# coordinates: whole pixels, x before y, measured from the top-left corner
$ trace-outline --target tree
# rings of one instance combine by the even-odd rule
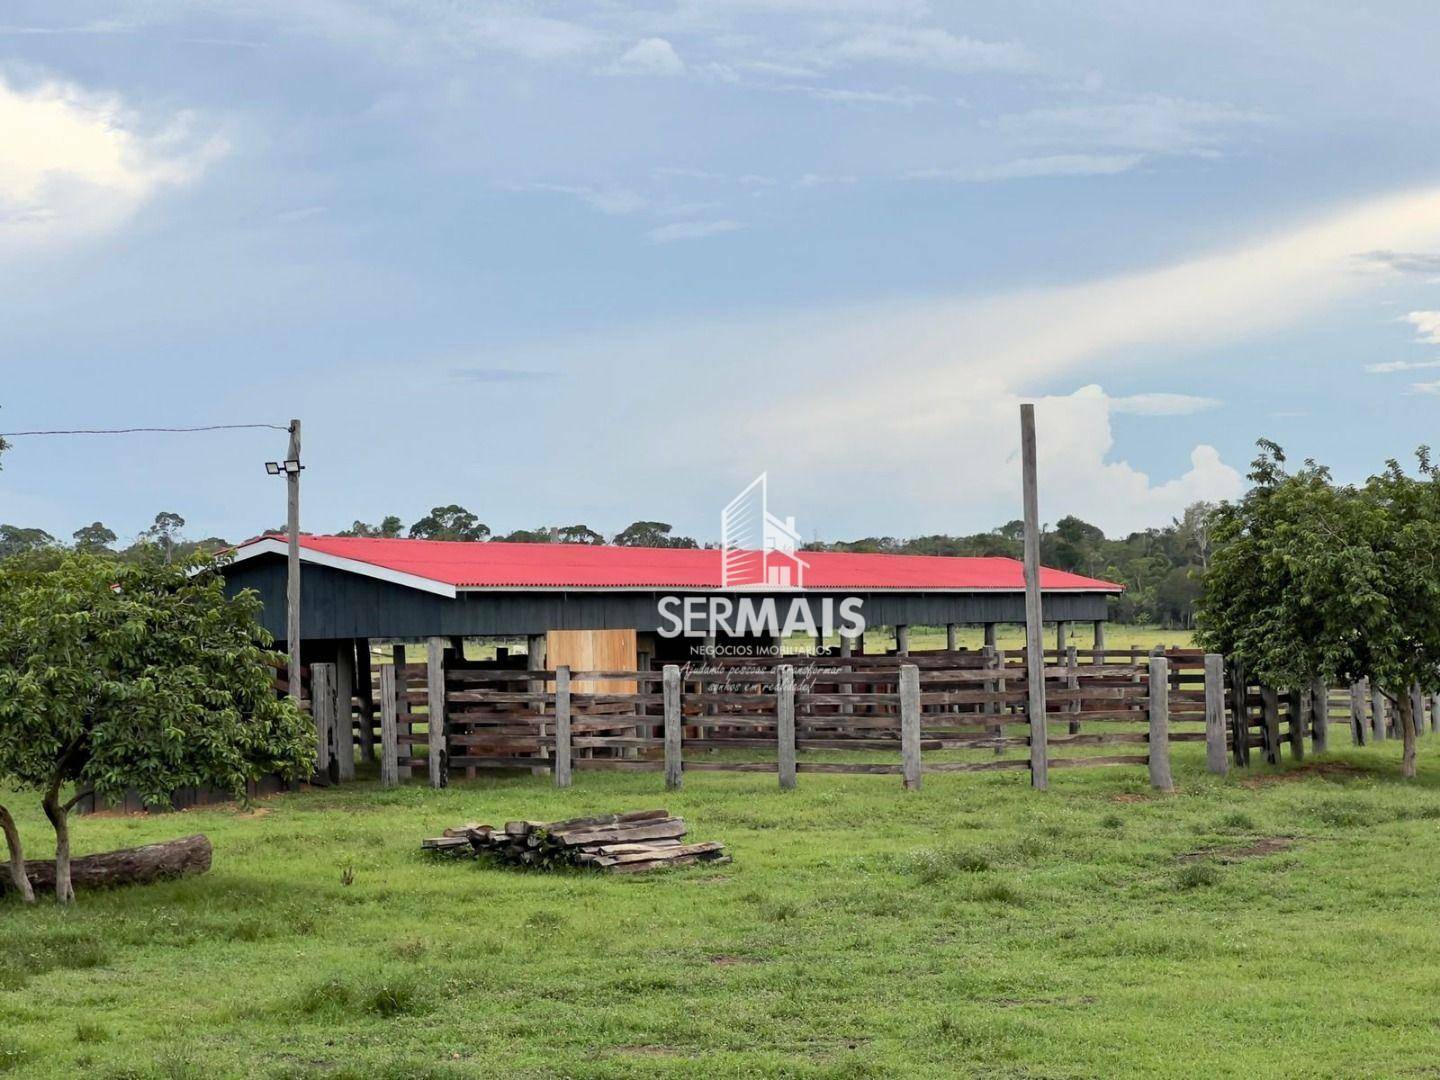
[[[399,538],[403,531],[403,526],[400,518],[396,515],[388,515],[382,519],[379,525],[371,525],[358,519],[354,521],[350,529],[340,531],[335,535],[351,537],[384,538],[388,539]]]
[[[680,548],[693,549],[699,546],[691,537],[672,535],[672,526],[661,521],[635,521],[613,537],[612,543],[618,546],[660,548]]]
[[[72,535],[76,548],[83,551],[100,552],[108,549],[110,544],[116,541],[117,535],[98,520],[75,531]]]
[[[142,544],[157,546],[163,554],[164,561],[168,564],[173,560],[181,535],[181,531],[186,523],[182,516],[173,512],[160,512],[155,517],[153,524],[139,535],[139,539]]]
[[[456,503],[445,506],[433,508],[430,513],[409,527],[409,537],[425,539],[480,542],[490,537],[490,528],[477,520],[475,515]]]
[[[1310,461],[1293,473],[1286,471],[1283,449],[1264,439],[1249,476],[1254,487],[1238,502],[1222,504],[1210,518],[1210,563],[1198,608],[1200,644],[1231,656],[1262,681],[1278,689],[1301,689],[1315,679],[1347,683],[1366,678],[1396,705],[1404,739],[1403,776],[1414,777],[1416,724],[1409,696],[1413,685],[1432,690],[1440,680],[1440,479],[1424,447],[1417,454],[1420,478],[1409,477],[1394,460],[1362,486],[1335,485],[1328,470]]]
[[[0,559],[6,559],[12,556],[50,547],[56,544],[55,538],[42,529],[21,527],[9,524],[0,524]]]
[[[603,545],[605,541],[604,535],[582,524],[553,528],[554,542],[564,544]]]
[[[47,552],[13,559],[0,566],[0,648],[0,782],[40,791],[42,806],[56,833],[56,896],[64,904],[74,899],[69,874],[69,811],[85,796],[116,797],[133,788],[149,805],[164,803],[179,786],[206,786],[242,793],[247,781],[271,772],[293,777],[308,770],[314,753],[314,727],[290,701],[275,697],[267,633],[258,625],[259,603],[253,592],[227,598],[216,560],[199,558],[183,563],[123,563],[82,552]],[[6,829],[12,872],[23,863],[18,836]],[[61,801],[67,784],[75,793]]]

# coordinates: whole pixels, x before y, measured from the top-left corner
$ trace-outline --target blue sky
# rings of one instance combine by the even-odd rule
[[[917,0],[694,0],[665,3],[255,2],[12,3],[0,16],[0,430],[305,420],[305,526],[315,532],[459,501],[497,530],[582,521],[608,532],[644,516],[708,538],[729,495],[767,468],[772,504],[817,538],[982,529],[1018,515],[1017,402],[1039,401],[1043,517],[1077,513],[1114,532],[1163,522],[1195,499],[1237,495],[1256,438],[1264,435],[1353,479],[1433,438],[1440,380],[1440,76],[1432,58],[1440,17],[1433,4],[922,3]],[[98,517],[128,539],[162,508],[183,513],[194,535],[244,536],[281,520],[284,493],[260,466],[284,447],[280,432],[15,442],[0,474],[0,518],[64,535]]]

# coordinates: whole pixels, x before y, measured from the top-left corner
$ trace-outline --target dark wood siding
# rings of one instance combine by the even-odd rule
[[[451,599],[327,567],[307,565],[302,568],[301,639],[382,638],[540,634],[552,629],[591,629],[630,628],[644,633],[660,627],[659,598],[685,594],[672,590],[637,592],[554,592],[532,591],[463,593]],[[812,598],[857,596],[863,599],[867,625],[928,625],[1024,622],[1024,593],[923,593],[854,591],[806,592]],[[263,624],[278,638],[284,635],[285,561],[281,556],[260,556],[226,569],[227,588],[232,594],[242,589],[256,589],[264,605]],[[1106,619],[1106,599],[1103,595],[1048,593],[1043,600],[1046,620],[1090,621]],[[774,594],[783,607],[793,594]]]

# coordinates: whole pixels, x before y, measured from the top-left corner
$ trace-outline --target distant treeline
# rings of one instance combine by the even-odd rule
[[[1112,620],[1191,629],[1203,573],[1209,562],[1209,523],[1214,506],[1196,503],[1167,526],[1135,532],[1123,538],[1108,539],[1101,529],[1071,515],[1042,531],[1041,558],[1044,565],[1121,583],[1127,590],[1112,606]],[[692,549],[702,546],[693,538],[675,535],[669,523],[642,519],[609,536],[582,524],[540,527],[496,534],[465,507],[454,504],[436,507],[407,528],[397,515],[388,515],[375,524],[357,520],[336,535],[381,538],[409,538],[478,542],[589,544]],[[116,549],[117,535],[98,521],[73,532],[69,546],[40,529],[0,524],[0,558],[42,547],[67,546],[93,551],[110,551],[123,559],[156,558],[169,562],[197,551],[214,552],[234,545],[223,538],[186,539],[184,517],[166,510],[128,548]],[[1003,556],[1017,558],[1022,556],[1023,523],[1015,520],[991,531],[959,536],[939,534],[906,539],[879,537],[805,545],[806,550],[954,556]],[[284,526],[266,531],[283,534]]]

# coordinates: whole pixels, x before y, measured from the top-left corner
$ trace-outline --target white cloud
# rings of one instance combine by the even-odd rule
[[[1403,361],[1397,361],[1374,363],[1365,365],[1364,370],[1367,374],[1389,374],[1415,370],[1440,368],[1440,360],[1418,361]]]
[[[649,207],[650,201],[644,196],[628,188],[599,188],[583,185],[572,185],[543,182],[534,182],[524,184],[506,185],[504,190],[545,192],[571,196],[607,215],[625,215],[637,213]]]
[[[1110,398],[1110,410],[1115,413],[1149,416],[1171,416],[1190,415],[1216,407],[1222,403],[1218,399],[1177,393],[1157,392]]]
[[[1428,382],[1412,383],[1411,388],[1412,392],[1429,395],[1440,395],[1440,380]]]
[[[991,42],[955,34],[938,27],[897,25],[871,25],[858,28],[830,46],[825,52],[835,61],[884,63],[932,68],[961,73],[1029,70],[1036,65],[1035,57],[1017,42]]]
[[[157,126],[127,109],[118,98],[89,94],[74,85],[50,82],[22,91],[0,82],[0,198],[0,250],[58,245],[117,228],[165,189],[190,183],[229,148],[219,136],[199,137],[193,117],[181,115]]]
[[[617,75],[648,75],[669,76],[681,74],[685,71],[685,65],[669,41],[662,38],[653,37],[640,40],[624,53],[611,65],[605,69],[605,73]]]
[[[1411,312],[1403,317],[1403,321],[1410,323],[1416,330],[1417,340],[1425,343],[1440,344],[1440,311],[1425,310]]]
[[[1268,119],[1264,114],[1227,105],[1162,97],[1151,97],[1105,104],[1082,104],[1001,115],[990,125],[1015,144],[1061,149],[1126,151],[1149,154],[1213,154],[1222,145],[1228,132],[1237,126],[1262,123]]]
[[[1032,179],[1052,177],[1096,176],[1113,175],[1125,172],[1139,165],[1145,159],[1139,155],[1064,154],[1017,159],[997,165],[965,169],[934,169],[916,170],[906,174],[909,179],[927,180],[936,179],[966,182],[989,182],[1016,179]]]
[[[704,238],[743,229],[745,225],[737,220],[722,220],[678,222],[653,228],[646,234],[651,243],[662,244],[685,240]]]
[[[873,105],[896,106],[908,109],[934,100],[930,95],[902,88],[887,91],[803,86],[785,87],[800,91],[817,100],[841,105]]]
[[[1401,273],[1412,274],[1423,274],[1440,273],[1440,253],[1385,250],[1378,250],[1359,254],[1355,257],[1363,263],[1388,269]]]

